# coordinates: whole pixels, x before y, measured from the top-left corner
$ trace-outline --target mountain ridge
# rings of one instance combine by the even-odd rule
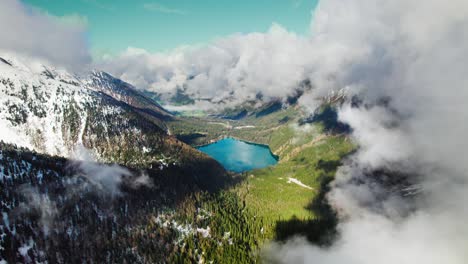
[[[72,157],[76,145],[83,145],[92,150],[100,161],[121,163],[125,164],[157,161],[163,159],[177,160],[181,150],[185,151],[188,156],[208,158],[173,138],[169,135],[165,121],[174,118],[171,113],[130,85],[103,72],[93,71],[87,77],[79,77],[64,70],[47,66],[38,61],[1,54],[3,64],[0,64],[0,116],[2,132],[0,140],[35,150],[39,152],[67,157]]]

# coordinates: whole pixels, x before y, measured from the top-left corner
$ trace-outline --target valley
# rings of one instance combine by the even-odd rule
[[[0,264],[82,264],[86,263],[185,264],[249,263],[294,264],[467,264],[468,254],[468,190],[468,141],[459,140],[468,133],[466,99],[468,95],[468,0],[359,0],[223,1],[0,0]]]
[[[0,91],[4,103],[0,115],[5,132],[1,136],[0,184],[3,191],[0,257],[10,262],[25,261],[75,262],[89,258],[98,261],[152,263],[163,259],[169,262],[223,262],[250,263],[260,261],[262,248],[271,241],[281,241],[296,235],[306,236],[310,241],[325,244],[334,237],[336,220],[334,213],[324,199],[328,186],[343,158],[356,148],[347,136],[347,132],[337,120],[332,104],[326,102],[319,112],[310,116],[297,105],[273,101],[254,107],[248,103],[218,112],[198,112],[196,116],[170,112],[149,97],[132,86],[103,72],[94,71],[88,77],[79,77],[44,65],[38,69],[29,68],[22,59],[5,57],[8,63],[2,64]],[[232,151],[221,163],[225,165],[235,156],[239,162],[251,162],[247,167],[223,167],[212,158],[196,149],[203,145],[208,146],[220,146],[216,151]],[[70,245],[81,248],[82,255],[72,255],[69,250]],[[96,241],[89,238],[95,232],[103,232]],[[262,154],[266,160],[263,165],[256,161]],[[86,222],[83,217],[95,220]],[[214,145],[205,145],[222,140]]]
[[[210,117],[180,117],[180,122],[170,122],[169,127],[178,138],[193,146],[229,137],[270,146],[272,152],[279,156],[278,164],[261,169],[252,170],[239,174],[242,180],[226,190],[232,194],[243,204],[243,211],[254,217],[250,221],[261,223],[261,233],[254,235],[259,249],[270,240],[283,240],[296,235],[302,235],[307,236],[309,240],[319,243],[326,243],[333,238],[335,219],[334,213],[324,199],[329,184],[334,178],[335,173],[342,160],[356,148],[346,135],[346,129],[343,129],[337,121],[331,106],[324,106],[320,113],[316,115],[312,122],[304,122],[305,115],[297,106],[290,106],[259,117],[254,114],[238,120],[233,120]]]

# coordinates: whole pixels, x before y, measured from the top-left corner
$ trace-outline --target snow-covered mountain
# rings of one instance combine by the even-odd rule
[[[72,127],[64,124],[64,120],[71,116],[72,111],[83,112],[85,105],[93,100],[89,91],[83,89],[78,79],[64,71],[60,71],[49,68],[35,61],[28,63],[16,57],[3,57],[0,61],[0,127],[2,131],[0,139],[12,143],[52,154],[59,154],[68,155],[70,150],[71,133]],[[80,124],[81,132],[84,132],[84,126],[87,115],[80,115],[77,124]],[[73,141],[78,141],[78,137]]]
[[[165,109],[153,100],[144,95],[134,87],[132,85],[114,77],[107,73],[102,71],[93,71],[83,79],[83,82],[87,88],[104,93],[118,100],[126,103],[136,108],[145,110],[163,119],[167,119],[172,117],[172,114]]]
[[[187,156],[193,159],[202,155],[167,134],[164,120],[173,119],[172,114],[139,92],[132,86],[103,72],[95,71],[88,74],[77,75],[62,69],[58,69],[32,59],[10,54],[0,54],[0,135],[0,140],[43,153],[68,157],[72,157],[76,146],[81,145],[92,150],[97,159],[101,161],[131,164],[154,162],[177,162]],[[181,152],[190,153],[185,155]]]
[[[174,118],[172,114],[130,85],[103,72],[95,71],[88,74],[74,74],[33,59],[0,52],[0,191],[0,263],[71,263],[89,259],[99,263],[108,262],[142,263],[144,252],[151,252],[151,258],[162,259],[166,254],[167,248],[173,246],[173,235],[170,229],[162,231],[166,239],[154,247],[151,238],[140,239],[143,252],[136,252],[132,237],[136,229],[144,227],[165,208],[175,208],[178,202],[196,191],[214,191],[224,187],[231,179],[219,163],[167,133],[165,122]],[[89,149],[97,161],[122,165],[95,163],[88,160],[75,161],[87,155],[81,155],[82,147]],[[80,249],[76,253],[68,249]]]

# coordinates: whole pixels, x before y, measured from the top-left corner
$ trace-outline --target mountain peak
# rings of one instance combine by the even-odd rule
[[[80,77],[63,69],[59,69],[34,59],[8,54],[1,54],[0,71],[0,116],[2,133],[0,139],[4,141],[33,149],[40,152],[68,157],[72,154],[75,145],[80,142],[96,148],[104,142],[110,143],[120,135],[120,140],[127,141],[136,136],[151,132],[158,137],[163,138],[167,136],[167,130],[164,120],[172,118],[171,114],[155,102],[142,94],[133,86],[104,72],[95,70],[84,77]],[[120,157],[112,157],[111,153],[104,153],[106,148],[101,147],[95,151],[105,160],[120,160]],[[96,141],[101,138],[100,142]]]

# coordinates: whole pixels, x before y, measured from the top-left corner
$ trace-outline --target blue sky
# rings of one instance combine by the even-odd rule
[[[56,16],[78,15],[83,17],[87,20],[90,44],[94,54],[116,54],[131,46],[145,49],[152,52],[169,50],[181,45],[203,44],[220,37],[235,33],[266,32],[273,22],[279,23],[291,31],[301,34],[307,34],[309,28],[311,13],[318,0],[179,0],[46,0],[22,0],[26,3]]]

